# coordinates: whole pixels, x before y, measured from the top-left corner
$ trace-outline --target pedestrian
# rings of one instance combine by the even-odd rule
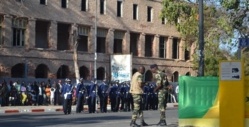
[[[46,103],[45,104],[47,105],[51,103],[50,100],[51,102],[50,98],[51,94],[51,89],[49,85],[50,84],[46,84],[45,90],[46,98]]]
[[[55,105],[62,105],[63,97],[62,92],[61,94],[62,89],[62,85],[61,80],[58,80],[58,83],[56,83],[55,90],[56,88],[55,93]]]
[[[136,120],[138,116],[139,115],[140,115],[141,125],[142,126],[148,126],[148,124],[144,122],[143,112],[142,107],[142,98],[144,91],[143,93],[143,88],[145,84],[143,81],[143,76],[145,69],[143,66],[139,67],[138,71],[132,76],[130,89],[130,93],[131,93],[133,98],[134,108],[132,115],[132,119],[130,125],[130,126],[134,127],[138,127],[140,125],[136,124]]]
[[[150,64],[151,71],[153,74],[153,80],[156,84],[156,86],[154,90],[155,93],[158,92],[158,107],[160,111],[160,120],[158,124],[156,125],[165,126],[167,125],[166,121],[166,117],[165,113],[166,109],[166,100],[167,86],[165,84],[166,80],[163,80],[165,76],[165,74],[159,70],[157,64],[152,64],[151,66]]]
[[[39,105],[39,87],[38,82],[34,81],[34,93],[36,98],[35,101],[35,105]]]
[[[55,85],[57,84],[52,84],[51,88],[50,89],[50,103],[51,105],[55,105],[55,97],[54,99],[55,95],[55,91],[56,91]]]
[[[179,100],[179,86],[178,83],[175,89],[176,97],[176,101],[178,104]]]

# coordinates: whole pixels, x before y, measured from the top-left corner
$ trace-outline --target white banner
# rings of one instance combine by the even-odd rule
[[[132,71],[131,73],[132,69],[132,55],[130,54],[127,54],[123,55],[111,55],[111,59],[110,57],[111,63],[111,80],[114,81],[119,80],[119,82],[130,81],[131,79]]]

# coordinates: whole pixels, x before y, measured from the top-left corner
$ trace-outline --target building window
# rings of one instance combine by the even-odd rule
[[[122,49],[123,45],[122,47],[124,35],[125,33],[121,31],[115,31],[114,34],[114,41],[113,52],[116,53],[122,53]]]
[[[133,56],[138,56],[138,48],[139,34],[137,33],[130,33],[130,54],[131,52]]]
[[[68,0],[61,0],[61,7],[64,8],[68,8]]]
[[[190,60],[190,51],[187,49],[185,49],[185,60]]]
[[[166,48],[167,44],[166,46],[167,38],[165,37],[160,37],[159,40],[159,57],[162,58],[166,58],[166,52],[167,46]]]
[[[82,0],[81,3],[81,11],[87,11],[88,7],[88,0]]]
[[[122,17],[122,16],[123,10],[122,12],[123,8],[123,2],[121,1],[117,1],[117,17]]]
[[[179,59],[179,42],[178,38],[173,38],[173,44],[172,49],[173,47],[172,54],[172,58],[175,59]]]
[[[153,8],[148,6],[147,9],[147,20],[148,22],[152,22],[153,16]]]
[[[78,38],[79,36],[78,41],[78,48],[77,46],[78,51],[81,51],[88,52],[88,37],[90,29],[89,27],[83,26],[78,26]]]
[[[2,29],[3,18],[4,20],[3,16],[0,16],[0,45],[3,45],[3,38],[2,33],[3,33],[2,31],[3,27]]]
[[[47,0],[40,0],[40,4],[45,5],[47,5]]]
[[[57,26],[57,50],[70,50],[70,32],[69,32],[71,28],[71,25],[70,24],[58,23]]]
[[[106,0],[100,0],[100,14],[105,14],[106,8]]]
[[[25,33],[28,21],[27,19],[21,18],[15,18],[15,20],[14,18],[12,23],[13,31],[13,46],[24,46],[25,42]]]
[[[138,5],[137,4],[133,4],[133,18],[134,20],[138,20]]]
[[[49,46],[48,47],[49,43],[49,37],[48,33],[49,33],[50,22],[46,21],[37,20],[36,22],[35,33],[36,33],[35,36],[35,47],[38,48],[48,48]]]
[[[167,23],[167,19],[166,18],[162,18],[162,24],[166,24]]]
[[[153,55],[152,51],[153,45],[154,36],[150,35],[146,35],[145,38],[145,57],[152,57],[152,53]]]
[[[97,32],[97,53],[106,53],[106,40],[107,30],[105,29],[98,29]]]

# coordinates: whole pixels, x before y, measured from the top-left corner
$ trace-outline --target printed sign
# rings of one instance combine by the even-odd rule
[[[220,70],[221,75],[220,73],[221,80],[241,80],[241,62],[222,62],[221,65],[221,69],[220,67],[221,71]]]
[[[111,55],[111,59],[110,57],[111,63],[111,80],[114,81],[119,80],[119,82],[129,81],[131,80],[131,76],[132,60],[132,55],[130,54],[126,55]]]

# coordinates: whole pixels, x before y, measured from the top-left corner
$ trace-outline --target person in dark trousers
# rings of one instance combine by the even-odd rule
[[[54,101],[55,105],[61,105],[62,103],[63,97],[61,93],[62,87],[61,79],[60,81],[59,79],[57,84],[56,82],[55,90],[56,88],[55,93],[55,100]]]
[[[80,77],[79,82],[76,87],[76,100],[77,98],[76,107],[76,113],[80,113],[84,110],[83,106],[84,108],[84,98],[86,91],[86,89],[83,82],[83,78],[81,78]]]
[[[64,98],[63,105],[63,110],[65,115],[67,114],[71,114],[72,98],[73,87],[71,83],[71,80],[67,78],[65,80],[65,85],[63,85],[62,92]]]
[[[100,99],[100,110],[102,113],[106,113],[107,111],[107,107],[108,95],[107,91],[108,89],[108,85],[103,81],[100,85],[98,89],[98,95]]]
[[[89,113],[95,113],[96,109],[95,111],[96,105],[96,96],[97,92],[96,89],[97,85],[95,81],[92,81],[90,85],[89,84],[88,92],[88,96],[89,94],[88,99],[88,107]]]
[[[116,92],[118,87],[116,83],[112,82],[112,85],[110,89],[109,94],[111,106],[111,111],[114,112],[115,112],[116,100]]]

